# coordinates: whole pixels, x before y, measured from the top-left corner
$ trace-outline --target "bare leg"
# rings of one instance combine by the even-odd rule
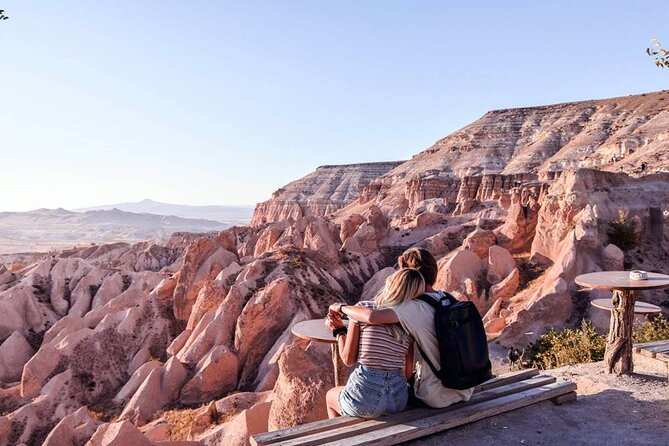
[[[339,403],[339,396],[341,392],[344,388],[344,386],[339,386],[333,388],[328,391],[326,395],[327,412],[329,418],[334,418],[341,415],[341,409]]]

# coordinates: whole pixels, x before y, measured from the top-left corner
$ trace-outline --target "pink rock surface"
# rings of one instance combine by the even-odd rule
[[[4,264],[0,264],[0,285],[5,285],[10,283],[15,279],[15,275],[12,271],[8,270],[6,266]]]
[[[250,382],[257,371],[257,367],[265,352],[274,344],[275,340],[284,330],[290,321],[295,310],[290,297],[289,282],[284,278],[278,278],[270,283],[256,296],[246,304],[237,322],[237,327],[235,331],[235,347],[238,351],[239,361],[243,366],[240,378],[240,383]]]
[[[355,252],[365,254],[379,250],[379,242],[376,231],[372,226],[365,222],[359,228],[354,235],[346,239],[342,246],[342,250],[350,252]]]
[[[425,211],[417,215],[414,220],[414,229],[419,230],[423,229],[428,228],[435,225],[447,222],[447,216],[444,214],[436,212]]]
[[[188,381],[185,384],[181,390],[180,397],[180,401],[186,404],[195,404],[210,401],[235,389],[237,385],[237,374],[239,366],[237,358],[237,355],[224,346],[217,346],[212,349],[197,365],[194,376]]]
[[[19,381],[23,370],[23,367],[33,355],[34,351],[30,345],[19,331],[15,331],[9,338],[5,339],[0,346],[0,383],[7,383]]]
[[[341,245],[336,227],[322,218],[319,218],[308,224],[305,230],[303,243],[304,249],[308,249],[317,252],[329,260],[333,261],[337,261]]]
[[[478,295],[477,291],[476,284],[479,279],[484,272],[485,263],[473,250],[458,250],[452,255],[446,257],[438,262],[439,270],[436,283],[434,288],[445,290],[450,292],[457,291],[466,294],[471,298],[475,298],[474,294]]]
[[[30,330],[37,332],[43,332],[48,322],[56,321],[58,318],[53,311],[49,310],[39,301],[35,295],[34,288],[22,283],[14,287],[0,293],[0,312],[3,316],[0,320],[0,341],[8,338],[13,332],[18,331],[24,333]]]
[[[372,300],[374,297],[384,286],[387,278],[395,272],[395,269],[391,267],[388,267],[378,271],[369,281],[367,281],[364,286],[359,300]]]
[[[145,363],[134,372],[126,383],[117,394],[114,399],[119,402],[123,403],[127,403],[137,391],[142,384],[146,381],[151,372],[162,367],[164,363],[154,360]]]
[[[156,412],[177,399],[180,391],[188,376],[188,371],[174,356],[162,366],[151,371],[148,376],[140,386],[123,410],[120,416],[121,419],[131,421],[136,425],[141,426],[150,420]]]
[[[220,286],[213,280],[207,280],[200,289],[195,300],[195,302],[187,324],[187,329],[192,330],[195,326],[202,318],[206,314],[215,310],[224,299],[227,293],[226,289]]]
[[[624,252],[614,244],[608,244],[604,249],[602,253],[602,265],[605,270],[612,271],[620,271],[624,270]]]
[[[494,232],[478,228],[477,228],[468,235],[464,240],[462,244],[463,249],[471,251],[481,259],[487,259],[488,257],[489,250],[496,242],[496,237]]]
[[[508,214],[502,226],[496,230],[498,237],[498,244],[513,253],[526,252],[530,247],[535,236],[535,232],[538,219],[538,214],[541,207],[539,201],[541,190],[535,186],[521,186],[512,190],[510,194]]]
[[[83,407],[66,416],[57,424],[44,441],[43,446],[70,446],[78,444],[83,444],[90,439],[102,423],[92,418],[87,408]]]
[[[289,323],[288,326],[260,362],[258,368],[255,380],[252,386],[256,392],[263,392],[272,390],[274,388],[279,376],[280,372],[278,363],[285,350],[293,343],[294,339],[291,329],[294,325],[309,318],[301,312],[298,312]]]
[[[244,392],[236,393],[215,402],[215,410],[217,414],[224,416],[229,419],[240,413],[243,410],[249,409],[258,403],[268,399],[271,395],[271,391],[269,392]]]
[[[168,420],[164,418],[159,418],[143,426],[139,429],[144,435],[148,439],[153,442],[158,442],[169,441],[170,436],[171,432],[171,426]]]
[[[487,277],[488,282],[493,285],[498,283],[506,277],[516,268],[516,264],[509,251],[496,245],[494,245],[489,248],[488,258]]]
[[[131,422],[124,421],[108,424],[104,424],[97,428],[94,434],[85,446],[126,446],[130,445],[137,446],[151,446],[154,444],[146,438]]]
[[[340,239],[344,242],[357,231],[361,224],[365,222],[365,218],[359,214],[351,214],[341,223]]]
[[[514,268],[508,276],[498,283],[492,286],[489,292],[490,299],[493,303],[499,299],[503,300],[511,298],[516,292],[520,283],[520,276],[518,268]]]
[[[249,444],[249,437],[256,434],[268,431],[268,418],[272,402],[262,402],[256,404],[250,408],[244,410],[231,421],[226,428],[225,444],[232,446],[245,446]]]
[[[207,280],[213,279],[225,268],[237,260],[237,256],[229,251],[223,246],[228,243],[208,238],[202,238],[194,241],[187,248],[178,280],[174,292],[174,314],[177,319],[187,321],[190,315],[191,310],[201,286]]]
[[[285,350],[279,362],[281,372],[273,393],[268,425],[270,430],[280,429],[327,418],[325,403],[325,393],[334,385],[332,375],[329,369],[324,370],[320,364],[332,364],[328,346],[313,344],[307,345],[301,341],[295,343]]]

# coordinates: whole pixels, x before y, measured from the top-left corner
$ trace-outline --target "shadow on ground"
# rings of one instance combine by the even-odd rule
[[[450,445],[464,446],[497,445],[613,445],[652,445],[669,444],[669,410],[667,399],[669,390],[664,377],[638,374],[631,377],[636,383],[634,391],[607,389],[592,394],[580,395],[576,401],[559,406],[547,401],[411,442],[405,444],[425,446]]]

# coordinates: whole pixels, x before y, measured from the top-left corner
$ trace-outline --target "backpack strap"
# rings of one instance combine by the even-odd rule
[[[436,368],[425,353],[417,339],[415,341],[417,347],[420,352],[422,357],[427,363],[434,374],[440,381],[441,379],[441,375],[440,371],[436,369]]]
[[[434,297],[424,294],[415,298],[428,304],[433,307],[435,311],[440,308],[442,303],[444,299],[448,300],[451,305],[458,301],[449,293],[445,292],[441,292],[442,296],[437,301]],[[416,344],[424,360],[425,360],[436,377],[441,380],[441,374],[430,360],[420,345],[417,339]]]
[[[432,306],[435,310],[440,307],[442,302],[446,300],[452,305],[457,303],[459,301],[448,292],[440,291],[441,296],[438,300],[431,296],[426,294],[416,297],[416,299],[420,300]]]

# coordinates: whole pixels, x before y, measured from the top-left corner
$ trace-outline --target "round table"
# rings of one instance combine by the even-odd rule
[[[639,301],[635,301],[634,310],[635,314],[645,315],[656,314],[661,313],[661,309],[659,306],[644,302]],[[589,303],[594,307],[611,312],[613,306],[610,299],[594,299]]]
[[[575,282],[579,285],[595,289],[603,289],[612,291],[610,328],[605,353],[605,359],[608,373],[628,374],[633,372],[632,351],[632,331],[634,316],[634,310],[637,291],[669,287],[669,275],[654,273],[648,273],[647,280],[630,280],[628,271],[609,271],[584,274],[576,277]]]
[[[343,364],[338,353],[337,339],[333,337],[332,332],[325,324],[325,319],[313,319],[300,322],[294,325],[291,330],[294,335],[300,338],[316,342],[322,342],[331,344],[335,386],[340,386],[341,369],[343,368]],[[348,321],[343,322],[348,326]]]

